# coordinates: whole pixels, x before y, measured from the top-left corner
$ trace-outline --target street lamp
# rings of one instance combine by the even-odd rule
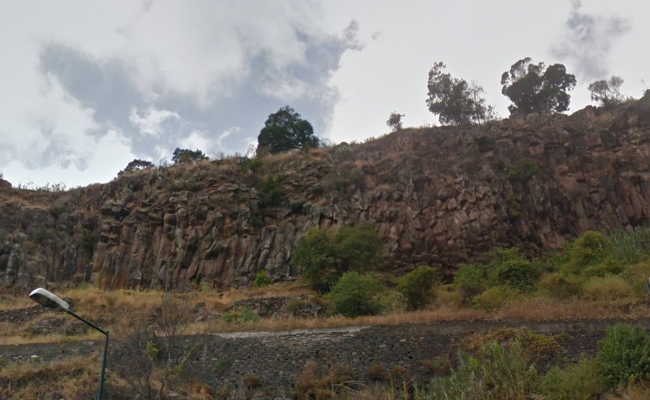
[[[105,335],[106,339],[103,353],[99,389],[97,399],[102,400],[103,398],[103,394],[105,371],[107,360],[107,352],[109,340],[109,332],[102,329],[73,312],[69,303],[59,297],[51,292],[43,288],[37,288],[30,293],[28,297],[47,308],[60,309],[69,314]]]

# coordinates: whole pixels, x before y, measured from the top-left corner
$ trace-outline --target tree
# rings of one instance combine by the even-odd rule
[[[194,162],[203,160],[207,160],[209,158],[200,150],[192,150],[186,149],[176,148],[173,153],[172,160],[174,164],[178,164],[190,162]]]
[[[391,113],[387,121],[386,122],[387,126],[389,126],[393,132],[398,131],[402,129],[402,118],[406,115],[395,112]]]
[[[467,125],[484,122],[491,118],[493,114],[492,107],[485,104],[485,100],[482,96],[484,91],[481,87],[474,83],[470,85],[467,81],[458,78],[454,78],[448,73],[444,73],[445,64],[441,62],[436,62],[429,72],[428,81],[428,97],[426,102],[430,111],[434,114],[438,115],[439,120],[442,124],[461,125]]]
[[[534,64],[529,56],[514,63],[508,71],[504,72],[501,77],[502,93],[509,98],[514,104],[507,107],[512,115],[519,114],[561,112],[567,110],[570,102],[570,96],[567,92],[573,89],[576,84],[575,76],[567,73],[565,65],[560,64],[554,64],[546,68],[543,62]]]
[[[306,120],[302,119],[299,113],[295,112],[291,107],[286,106],[281,108],[275,113],[269,115],[258,137],[258,146],[257,150],[258,154],[266,152],[273,153],[283,152],[296,149],[304,150],[320,146],[320,140],[314,133],[312,125]]]
[[[133,171],[137,171],[145,169],[153,168],[154,164],[152,162],[145,160],[135,159],[130,162],[127,165],[124,169],[118,173],[118,176]]]
[[[621,104],[625,99],[623,95],[621,94],[620,89],[624,81],[623,79],[617,76],[613,76],[608,80],[601,80],[591,83],[588,87],[588,89],[591,93],[591,100],[598,102],[604,107],[609,107]]]

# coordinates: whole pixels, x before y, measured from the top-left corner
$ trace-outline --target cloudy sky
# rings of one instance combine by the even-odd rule
[[[169,158],[175,147],[199,149],[212,157],[246,151],[255,141],[267,115],[288,104],[314,124],[317,134],[334,142],[360,140],[386,133],[385,121],[392,110],[404,113],[407,126],[421,126],[436,122],[425,106],[427,72],[435,61],[444,61],[452,74],[484,86],[488,102],[494,105],[501,116],[507,116],[508,100],[500,94],[499,76],[517,60],[528,55],[537,61],[564,63],[580,82],[573,93],[571,111],[589,104],[588,83],[615,74],[625,78],[624,93],[638,98],[650,84],[650,53],[646,52],[650,26],[642,18],[650,14],[650,3],[636,0],[607,1],[603,0],[549,0],[545,2],[462,0],[413,0],[406,2],[383,0],[256,0],[116,0],[22,1],[0,0],[0,172],[14,184],[64,183],[69,187],[109,181],[132,159],[139,158],[158,162]]]

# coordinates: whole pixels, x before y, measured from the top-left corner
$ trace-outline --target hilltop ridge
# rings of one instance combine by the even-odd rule
[[[611,109],[588,107],[573,114],[537,114],[491,122],[480,126],[406,129],[360,144],[344,144],[303,152],[293,152],[252,159],[235,157],[125,173],[111,182],[57,193],[0,187],[0,283],[10,286],[92,281],[103,287],[137,287],[182,288],[205,284],[218,288],[250,284],[258,270],[266,269],[274,280],[291,280],[300,274],[289,262],[294,244],[307,230],[365,223],[374,226],[384,240],[389,264],[400,270],[423,264],[444,266],[450,272],[460,263],[472,260],[495,246],[519,246],[532,255],[557,247],[584,231],[627,229],[647,223],[650,213],[650,97]]]

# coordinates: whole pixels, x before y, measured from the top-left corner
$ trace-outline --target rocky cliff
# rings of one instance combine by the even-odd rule
[[[467,128],[454,127],[407,129],[361,144],[343,144],[306,153],[289,153],[253,160],[234,158],[124,173],[111,182],[57,193],[0,187],[0,282],[6,285],[34,285],[55,282],[95,282],[105,287],[152,287],[175,288],[199,284],[221,287],[248,284],[259,270],[266,269],[275,280],[291,279],[299,274],[289,262],[295,242],[309,229],[364,223],[373,224],[385,241],[389,262],[399,269],[421,264],[440,265],[452,270],[457,264],[473,259],[494,246],[520,246],[531,254],[556,247],[585,230],[628,229],[648,222],[650,215],[650,97],[609,110],[589,107],[572,115],[530,115]]]

